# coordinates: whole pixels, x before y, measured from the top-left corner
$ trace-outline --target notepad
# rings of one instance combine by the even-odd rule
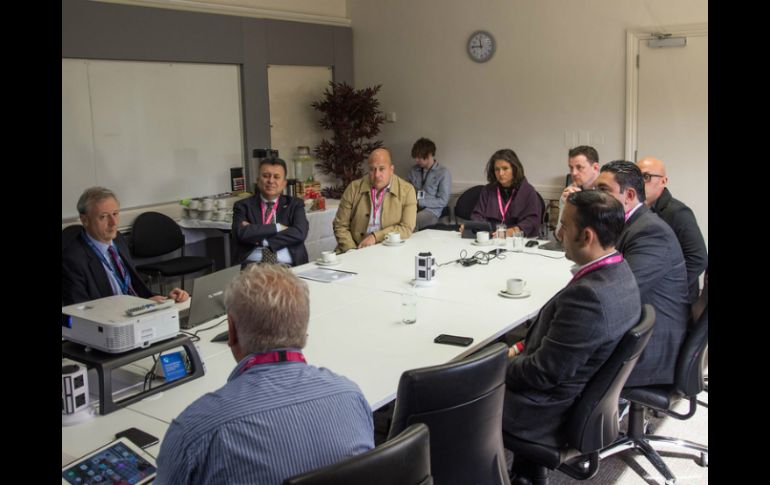
[[[347,279],[353,277],[357,273],[345,271],[323,268],[314,268],[296,274],[301,278],[327,283]]]

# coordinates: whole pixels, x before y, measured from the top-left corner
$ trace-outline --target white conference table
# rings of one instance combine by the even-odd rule
[[[460,249],[467,249],[470,256],[477,250],[488,251],[496,246],[476,247],[457,233],[441,231],[420,231],[399,247],[388,247],[381,244],[339,255],[340,264],[329,268],[357,272],[354,277],[332,283],[309,281],[311,314],[307,345],[303,351],[310,364],[327,368],[356,382],[372,408],[377,409],[395,398],[399,378],[405,370],[454,361],[478,350],[509,330],[534,316],[544,304],[571,279],[570,262],[560,253],[528,249],[523,253],[505,252],[505,259],[492,259],[489,264],[464,267],[454,263],[439,268],[435,286],[417,288],[417,323],[409,325],[401,323],[401,293],[410,289],[414,270],[414,257],[418,252],[431,251],[439,264],[459,258]],[[236,363],[226,344],[209,342],[211,338],[226,328],[224,324],[200,334],[199,348],[206,367],[206,374],[200,378],[150,397],[107,416],[96,416],[89,425],[74,426],[63,433],[62,450],[75,456],[104,444],[125,424],[136,418],[135,427],[158,426],[151,419],[167,424],[197,398],[224,385]],[[506,278],[519,277],[526,279],[531,296],[521,299],[509,299],[498,296],[498,291],[505,287]],[[434,344],[433,339],[442,333],[473,337],[473,344],[468,347]],[[298,273],[317,266],[310,263],[293,269]],[[102,421],[107,425],[97,433],[90,433]],[[81,441],[73,444],[75,436]],[[202,324],[196,331],[210,324]]]

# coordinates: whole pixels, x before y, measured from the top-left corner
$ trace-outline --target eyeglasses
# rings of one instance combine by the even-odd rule
[[[645,182],[650,182],[653,177],[657,177],[662,178],[665,176],[661,175],[660,175],[648,173],[643,173],[642,176]]]

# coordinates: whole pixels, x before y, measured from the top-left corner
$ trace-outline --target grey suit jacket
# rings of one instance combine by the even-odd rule
[[[637,323],[641,314],[640,296],[635,279],[627,261],[602,267],[569,284],[544,306],[527,334],[524,352],[512,360],[507,370],[503,422],[503,429],[521,439],[558,447],[565,445],[564,427],[570,408],[587,383],[610,356],[625,333]]]
[[[665,222],[643,205],[627,221],[616,248],[623,254],[635,276],[643,304],[651,303],[656,313],[656,320],[651,337],[627,381],[626,386],[664,385],[673,383],[676,360],[686,333],[690,309],[686,266],[680,245],[673,231]]]

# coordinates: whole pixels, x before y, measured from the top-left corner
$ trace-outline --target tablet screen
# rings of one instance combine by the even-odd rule
[[[120,439],[75,462],[68,465],[62,471],[62,483],[83,485],[90,484],[141,484],[154,477],[157,469],[155,465],[142,455],[140,451],[124,440]]]

